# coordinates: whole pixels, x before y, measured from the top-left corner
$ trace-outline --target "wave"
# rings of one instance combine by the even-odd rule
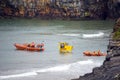
[[[46,72],[56,72],[68,70],[70,67],[70,65],[61,65],[63,66],[59,66],[48,68],[44,69],[36,70],[37,73]]]
[[[105,33],[101,32],[94,34],[71,34],[73,33],[65,34],[58,34],[56,35],[68,36],[75,37],[88,38],[92,38],[101,37],[105,36]]]
[[[75,37],[73,36],[77,37],[81,35],[79,34],[56,34],[59,35],[68,36],[72,36]]]
[[[104,33],[102,32],[100,32],[96,34],[83,34],[82,37],[85,38],[89,38],[100,37],[104,36]]]
[[[4,76],[0,76],[0,79],[4,79],[13,78],[20,77],[33,76],[37,75],[37,73],[32,71],[33,72],[28,72],[19,74],[9,75]]]
[[[37,73],[50,72],[62,72],[69,71],[70,70],[72,66],[74,66],[78,65],[79,67],[85,65],[87,65],[85,66],[92,64],[96,64],[92,61],[94,60],[88,60],[84,61],[80,61],[75,63],[67,64],[62,65],[48,68],[41,69],[33,70],[29,72],[18,74],[10,75],[0,76],[0,79],[6,79],[11,78],[24,77],[35,76],[39,74]]]

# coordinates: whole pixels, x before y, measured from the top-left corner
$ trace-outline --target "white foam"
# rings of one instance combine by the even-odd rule
[[[61,65],[63,66],[58,66],[49,68],[37,70],[36,72],[57,72],[69,70],[70,66],[71,65]]]
[[[18,74],[10,75],[0,76],[0,79],[6,79],[11,78],[24,77],[35,76],[39,74],[37,73],[50,72],[63,72],[67,71],[67,72],[72,68],[70,67],[76,66],[76,65],[80,67],[81,65],[85,66],[84,65],[86,66],[92,64],[94,64],[93,60],[88,60],[84,61],[81,61],[69,64],[66,64],[58,66],[47,68],[40,69],[34,70],[33,70],[29,72]]]
[[[12,75],[0,76],[0,79],[4,79],[11,78],[21,77],[34,76],[38,74],[35,72],[25,72],[27,73],[16,74]]]
[[[52,72],[65,71],[70,69],[70,67],[75,65],[76,64],[84,65],[93,64],[93,61],[91,60],[87,60],[85,61],[80,61],[75,63],[62,65],[60,66],[52,67],[50,68],[37,70],[36,72]]]
[[[88,61],[82,61],[78,62],[79,64],[84,65],[92,64],[95,63],[91,60],[86,60]]]
[[[96,34],[83,34],[83,38],[89,38],[100,37],[104,35],[104,33],[102,32],[100,32]]]
[[[69,69],[70,67],[70,65],[60,65],[62,66],[57,66],[43,69],[36,70],[32,70],[34,71],[24,73],[11,75],[1,76],[0,75],[0,79],[4,79],[13,78],[22,77],[35,76],[37,75],[37,73],[50,72],[56,72],[65,71]]]
[[[59,34],[57,35],[69,36],[75,36],[76,37],[80,36],[80,34]]]

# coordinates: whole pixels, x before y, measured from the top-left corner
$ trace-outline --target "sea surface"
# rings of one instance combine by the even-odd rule
[[[105,52],[106,53],[109,37],[109,36],[112,31],[113,26],[114,24],[114,20],[100,21],[95,20],[91,21],[71,21],[53,20],[49,20],[29,19],[1,19],[0,22],[0,80],[70,80],[74,78],[78,78],[81,75],[91,72],[93,68],[102,65],[105,58],[104,56],[98,57],[88,57],[83,55],[83,52],[87,50],[93,51],[97,50],[101,50],[101,52]],[[17,50],[14,46],[14,43],[32,43],[30,42],[40,43],[44,43],[45,45],[45,51],[41,52],[34,52]],[[59,53],[58,44],[60,42],[68,42],[69,44],[74,46],[72,53]]]

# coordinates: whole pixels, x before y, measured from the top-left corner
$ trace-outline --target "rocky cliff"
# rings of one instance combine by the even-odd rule
[[[0,18],[5,17],[29,17],[48,18],[53,19],[58,18],[67,19],[78,19],[78,20],[83,18],[88,19],[103,19],[101,20],[110,19],[115,19],[119,17],[120,17],[120,0],[47,0],[49,2],[44,2],[45,0],[0,0]]]
[[[94,68],[92,72],[92,73],[85,74],[84,76],[81,76],[77,79],[71,79],[74,80],[120,80],[120,37],[114,38],[114,37],[116,33],[117,31],[117,33],[120,32],[120,17],[116,22],[114,27],[113,30],[112,34],[110,36],[109,43],[108,47],[107,54],[106,58],[102,66]],[[119,37],[119,34],[118,35]]]

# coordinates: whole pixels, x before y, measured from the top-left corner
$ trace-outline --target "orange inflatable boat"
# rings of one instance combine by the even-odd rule
[[[100,50],[96,51],[92,51],[94,52],[88,51],[83,52],[84,55],[87,56],[106,56],[108,54],[100,52]]]
[[[17,50],[21,50],[34,51],[44,51],[43,45],[44,46],[43,44],[38,44],[37,47],[33,46],[32,47],[28,45],[30,44],[21,44],[15,43],[14,46],[15,46]]]

